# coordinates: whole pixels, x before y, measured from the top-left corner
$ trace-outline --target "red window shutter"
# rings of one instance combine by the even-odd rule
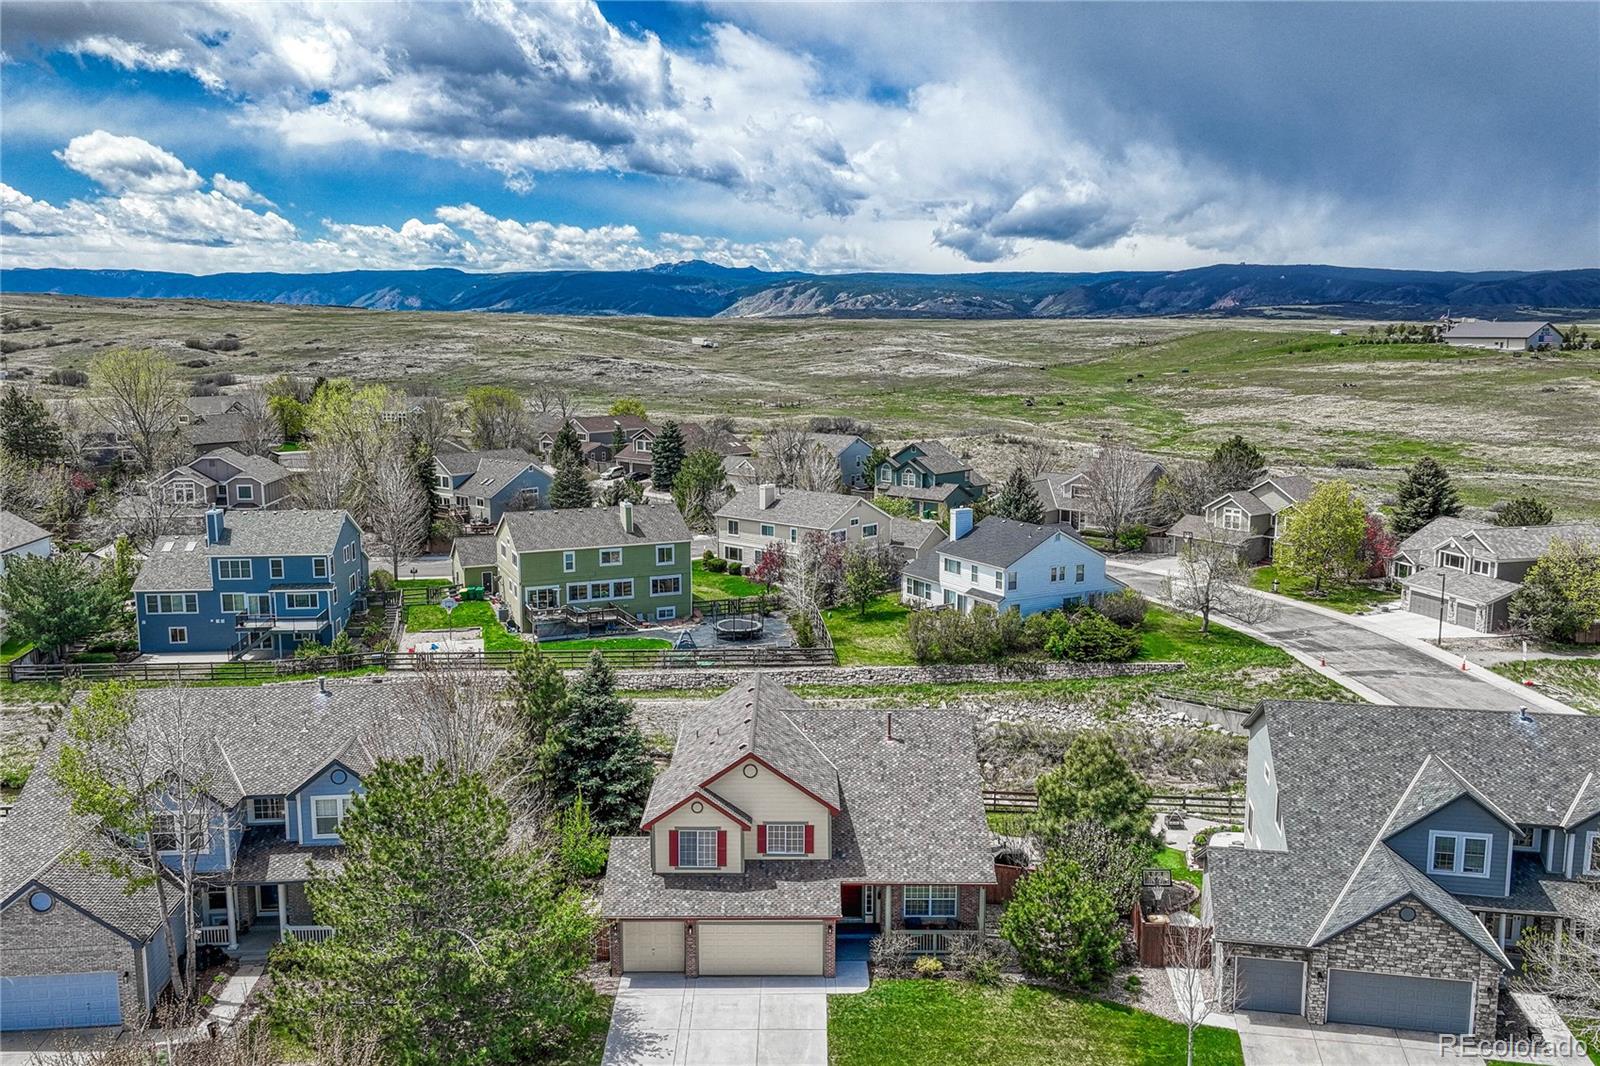
[[[766,841],[767,837],[766,825],[763,823],[757,825],[756,830],[757,839],[756,844],[756,849],[758,854],[765,854],[767,850],[767,845]]]
[[[718,829],[717,834],[717,863],[718,867],[727,865],[727,831]]]
[[[815,826],[809,823],[805,825],[804,834],[804,846],[805,854],[809,855],[813,853],[815,848]]]
[[[678,832],[675,828],[669,831],[669,864],[676,867],[679,863],[679,851]]]

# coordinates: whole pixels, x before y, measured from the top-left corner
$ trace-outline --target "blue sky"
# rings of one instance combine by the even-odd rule
[[[453,266],[470,270],[639,267],[691,257],[778,269],[1015,270],[1175,269],[1217,262],[1313,262],[1441,269],[1548,269],[1600,265],[1600,3],[525,4],[515,0],[412,4],[17,2],[0,23],[0,264],[215,271]]]

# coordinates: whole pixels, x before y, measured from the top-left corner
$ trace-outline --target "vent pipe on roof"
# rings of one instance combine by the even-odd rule
[[[895,739],[893,731],[893,711],[887,711],[885,718],[885,741],[891,741]]]
[[[216,545],[221,543],[225,526],[223,509],[214,507],[207,510],[205,516],[207,540],[208,545]]]
[[[1519,718],[1522,722],[1531,724],[1533,719],[1526,705],[1519,707],[1518,712]]]
[[[630,500],[625,499],[619,502],[619,512],[621,524],[624,532],[631,535],[634,529],[633,504]]]

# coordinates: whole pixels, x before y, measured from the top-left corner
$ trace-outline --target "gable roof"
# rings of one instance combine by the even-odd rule
[[[859,504],[866,503],[861,497],[838,493],[818,492],[789,488],[780,488],[775,502],[765,510],[760,507],[760,486],[750,486],[741,489],[719,508],[715,517],[757,521],[821,530],[830,530],[842,524],[849,512]]]
[[[1447,568],[1436,567],[1412,573],[1397,580],[1403,586],[1438,598],[1442,576],[1446,595],[1476,605],[1487,605],[1496,603],[1513,595],[1520,586],[1516,583],[1483,575],[1466,573]]]
[[[266,485],[282,480],[290,476],[290,472],[275,461],[261,456],[250,455],[229,447],[223,447],[209,451],[195,460],[196,463],[202,459],[216,459],[225,462],[240,473]],[[181,468],[192,472],[192,463]]]
[[[530,464],[536,462],[533,456],[520,448],[449,452],[445,451],[436,452],[434,456],[435,463],[452,476],[459,476],[472,474],[478,470],[481,463],[488,461],[519,461],[525,464]]]
[[[246,435],[243,415],[237,412],[227,411],[192,423],[182,428],[185,437],[194,447],[201,448],[212,445],[227,444],[242,441]]]
[[[1442,516],[1434,519],[1400,542],[1397,552],[1415,558],[1418,554],[1430,552],[1450,539],[1478,528],[1483,523],[1452,516]]]
[[[1512,561],[1534,560],[1545,554],[1557,540],[1600,540],[1600,523],[1578,522],[1537,526],[1516,526],[1480,525],[1458,534],[1452,540],[1475,540],[1497,559]]]
[[[478,535],[461,535],[456,537],[452,544],[451,555],[465,568],[496,565],[496,538],[491,533]]]
[[[462,493],[476,493],[490,498],[504,490],[506,486],[530,469],[543,470],[542,465],[530,458],[483,458],[479,463],[474,473],[454,491]]]
[[[241,401],[239,397],[225,394],[211,396],[189,396],[183,398],[183,404],[192,414],[201,418],[209,418],[240,409]]]
[[[1383,831],[1386,836],[1392,836],[1461,798],[1468,798],[1509,828],[1516,829],[1517,821],[1475,788],[1449,765],[1440,755],[1430,752],[1423,761],[1415,778],[1395,806]]]
[[[899,464],[909,460],[917,463],[935,475],[958,473],[972,470],[972,463],[958,457],[943,444],[935,440],[917,440],[909,443],[895,452],[892,461]],[[919,451],[920,455],[903,460],[902,456],[912,449]]]
[[[568,420],[582,433],[592,436],[596,434],[611,434],[619,425],[627,435],[640,432],[659,433],[658,427],[646,419],[627,414],[617,415],[576,416]]]
[[[28,520],[9,511],[0,510],[0,551],[8,552],[41,540],[50,540],[50,533]]]
[[[1525,339],[1547,326],[1555,327],[1548,321],[1527,320],[1523,321],[1466,321],[1454,323],[1445,333],[1445,338],[1464,337],[1504,339]]]
[[[862,444],[870,448],[869,444],[859,435],[827,433],[808,433],[807,437],[810,442],[825,449],[837,459],[842,456],[845,451],[857,444]]]
[[[507,512],[500,518],[500,528],[508,529],[515,550],[519,553],[690,541],[692,536],[680,512],[670,504],[633,505],[633,530],[623,530],[618,508],[581,508]]]
[[[1009,566],[1027,555],[1038,547],[1059,537],[1077,541],[1088,551],[1095,551],[1068,531],[1056,526],[1045,526],[989,515],[976,523],[972,531],[959,539],[948,539],[936,545],[938,553],[952,557],[999,567]]]
[[[207,543],[205,533],[161,537],[142,566],[133,586],[134,592],[193,591],[211,588],[212,572],[209,560],[215,557],[299,557],[334,554],[346,522],[353,522],[346,511],[271,510],[249,509],[224,512],[223,540],[215,545]]]

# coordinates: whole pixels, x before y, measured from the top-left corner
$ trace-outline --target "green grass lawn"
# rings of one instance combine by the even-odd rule
[[[495,618],[492,606],[485,601],[464,601],[449,614],[443,608],[433,604],[415,605],[406,608],[406,628],[410,631],[455,629],[479,627],[484,637],[484,650],[519,650],[529,645],[518,636],[510,632]]]
[[[419,578],[415,579],[401,579],[394,582],[395,588],[424,588],[440,586],[447,586],[452,584],[452,580],[447,578]]]
[[[832,638],[841,665],[905,665],[914,663],[906,633],[906,619],[911,610],[901,603],[897,592],[888,592],[877,597],[868,605],[865,616],[854,606],[841,606],[823,612],[824,621]]]
[[[619,650],[651,650],[671,648],[672,644],[668,639],[651,637],[611,637],[545,641],[540,643],[544,649],[565,651],[574,650],[608,649]]]
[[[1184,853],[1176,848],[1164,847],[1154,857],[1155,865],[1170,871],[1174,879],[1186,881],[1200,888],[1203,880],[1203,872],[1189,867]]]
[[[1251,584],[1255,589],[1271,592],[1274,579],[1279,581],[1279,593],[1288,597],[1322,606],[1345,613],[1357,614],[1378,606],[1398,602],[1399,594],[1384,589],[1355,585],[1326,588],[1318,595],[1311,594],[1312,583],[1304,578],[1288,576],[1279,572],[1278,568],[1270,564],[1253,569],[1251,573]]]
[[[759,596],[769,592],[764,585],[745,576],[706,571],[702,560],[696,559],[692,565],[692,595],[695,600],[705,601]]]
[[[1591,714],[1600,714],[1600,658],[1576,659],[1536,658],[1525,663],[1517,662],[1502,663],[1491,667],[1495,673],[1520,683],[1528,679],[1534,680],[1538,689],[1578,710]]]
[[[960,981],[878,980],[863,994],[828,997],[830,1066],[895,1066],[925,1062],[948,1066],[1055,1066],[1069,1063],[1102,1066],[1176,1066],[1185,1062],[1186,1032],[1181,1025],[1132,1008],[1026,985],[989,990]],[[1202,1026],[1196,1033],[1195,1063],[1199,1066],[1225,1066],[1244,1063],[1237,1032]]]
[[[34,643],[15,638],[7,638],[0,646],[0,664],[7,664],[32,650]]]

